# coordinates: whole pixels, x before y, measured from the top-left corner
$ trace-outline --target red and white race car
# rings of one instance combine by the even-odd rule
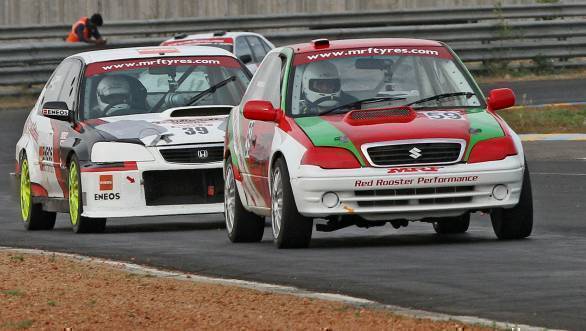
[[[226,138],[225,163],[225,211],[228,236],[233,241],[259,241],[262,237],[265,216],[271,216],[273,237],[278,247],[306,247],[310,242],[314,219],[322,219],[316,230],[331,231],[352,225],[367,227],[390,223],[396,228],[407,225],[409,221],[431,222],[437,234],[467,232],[471,212],[489,212],[495,233],[501,239],[525,238],[532,232],[532,204],[530,180],[520,139],[496,112],[514,105],[515,97],[510,89],[495,89],[486,98],[455,53],[445,44],[433,41],[406,39],[373,39],[330,41],[324,40],[273,49],[261,64],[239,106],[231,110]]]
[[[180,34],[171,39],[164,41],[161,46],[186,45],[193,45],[217,47],[224,49],[235,54],[237,58],[243,62],[252,73],[255,72],[267,53],[275,46],[263,36],[259,34],[250,32],[232,32],[218,31],[220,32],[186,35],[188,34]]]
[[[16,174],[20,184],[21,213],[26,229],[53,229],[56,212],[69,212],[74,232],[98,232],[104,230],[107,218],[223,212],[222,158],[224,135],[223,124],[231,108],[238,104],[250,80],[250,72],[229,52],[218,48],[166,46],[95,51],[77,54],[65,59],[53,73],[28,117],[21,137],[16,146]]]

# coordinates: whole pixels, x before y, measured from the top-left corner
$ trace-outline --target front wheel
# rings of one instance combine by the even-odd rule
[[[502,240],[509,239],[519,239],[528,237],[532,231],[533,223],[532,192],[529,169],[525,162],[525,168],[521,192],[519,202],[515,207],[509,209],[499,208],[491,211],[491,219],[494,231],[498,238]]]
[[[247,211],[242,204],[239,195],[234,174],[233,167],[229,159],[225,165],[225,187],[224,194],[225,214],[226,227],[229,239],[233,242],[257,242],[261,241],[264,233],[264,227],[265,223],[264,218],[253,213]]]
[[[33,203],[32,194],[32,185],[30,179],[30,170],[28,160],[24,154],[20,162],[21,166],[20,181],[20,191],[19,189],[21,216],[26,230],[49,230],[53,229],[56,221],[56,213],[44,211],[42,205]]]
[[[313,220],[300,214],[297,208],[291,186],[288,170],[284,158],[279,158],[275,163],[271,171],[271,204],[272,226],[274,241],[278,248],[305,248],[309,246],[311,239],[313,224]]]
[[[81,179],[79,164],[77,159],[74,155],[70,161],[69,168],[68,184],[69,194],[69,213],[73,231],[75,233],[99,233],[104,232],[106,224],[106,219],[102,218],[90,218],[82,216],[83,211],[83,207]]]

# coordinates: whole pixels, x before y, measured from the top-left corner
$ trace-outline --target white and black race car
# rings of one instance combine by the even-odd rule
[[[218,48],[198,46],[167,46],[95,51],[77,54],[65,59],[54,72],[39,97],[26,122],[22,136],[16,145],[16,165],[15,178],[19,181],[21,214],[26,229],[53,229],[57,212],[69,213],[74,232],[100,232],[104,230],[107,218],[223,212],[222,158],[224,137],[223,124],[231,108],[239,103],[251,77],[250,71],[231,53]]]
[[[208,46],[221,48],[229,51],[235,54],[237,58],[243,62],[252,73],[255,73],[258,67],[268,52],[276,47],[270,41],[260,34],[251,32],[218,31],[211,33],[204,33],[188,35],[186,34],[179,34],[161,43],[161,46],[168,46],[191,45]]]

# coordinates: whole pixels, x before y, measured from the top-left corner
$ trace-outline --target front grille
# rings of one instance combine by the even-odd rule
[[[445,204],[465,203],[472,201],[472,196],[462,196],[462,193],[470,192],[474,192],[474,186],[454,186],[450,187],[413,188],[405,189],[370,190],[360,191],[355,191],[356,197],[371,197],[375,199],[371,200],[361,200],[357,201],[358,207],[386,207],[391,206]],[[389,200],[384,200],[385,196]],[[381,199],[375,200],[377,197]],[[416,198],[412,197],[419,196]],[[454,194],[454,196],[449,195]],[[424,196],[429,195],[429,197]]]
[[[367,152],[372,162],[376,166],[390,166],[403,165],[426,164],[444,164],[457,162],[463,146],[459,143],[445,142],[435,142],[431,143],[396,144],[368,147]]]
[[[203,204],[223,202],[223,179],[222,168],[216,169],[173,170],[159,171],[145,171],[143,175],[146,205],[151,206],[189,204]]]
[[[160,152],[165,161],[172,163],[185,163],[189,164],[206,163],[222,161],[223,155],[223,146],[203,146],[199,147],[177,148],[160,149]]]

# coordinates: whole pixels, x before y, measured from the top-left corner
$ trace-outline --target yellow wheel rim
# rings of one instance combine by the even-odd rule
[[[70,166],[69,175],[69,200],[70,218],[72,225],[77,225],[79,218],[79,183],[78,168],[76,163],[72,162]]]
[[[25,158],[22,163],[21,167],[20,188],[20,197],[21,215],[24,222],[28,222],[31,210],[32,199],[31,196],[31,187],[28,162]]]

